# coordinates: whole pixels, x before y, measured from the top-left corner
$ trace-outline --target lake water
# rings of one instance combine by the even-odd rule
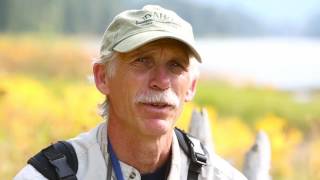
[[[245,83],[249,82],[254,84],[271,86],[286,90],[290,90],[307,91],[314,88],[320,88],[320,40],[286,38],[259,38],[241,39],[233,38],[225,39],[207,38],[196,40],[202,56],[203,62],[200,66],[203,76],[209,75],[230,80],[236,83]],[[96,38],[89,40],[85,40],[85,47],[90,50],[92,57],[97,57],[99,47],[100,39]]]
[[[320,40],[304,39],[287,39],[265,38],[263,39],[198,39],[197,41],[203,58],[203,62],[200,66],[203,74],[213,74],[240,82],[251,82],[264,85],[270,85],[281,89],[296,90],[303,90],[320,87]]]

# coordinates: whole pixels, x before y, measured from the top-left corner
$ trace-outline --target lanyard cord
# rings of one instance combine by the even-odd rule
[[[124,180],[123,175],[121,169],[121,167],[119,161],[114,152],[111,144],[108,138],[108,149],[110,156],[111,161],[116,177],[117,180]]]

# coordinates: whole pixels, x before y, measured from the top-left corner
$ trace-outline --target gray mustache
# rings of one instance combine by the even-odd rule
[[[151,90],[150,90],[143,93],[138,94],[135,99],[135,102],[138,103],[162,103],[170,105],[176,107],[178,107],[180,103],[179,99],[177,95],[174,91],[170,90],[167,90],[162,92]]]

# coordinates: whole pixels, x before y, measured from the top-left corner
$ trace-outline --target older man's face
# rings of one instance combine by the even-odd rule
[[[173,128],[176,120],[181,113],[184,102],[191,99],[194,93],[195,79],[190,75],[189,58],[186,46],[174,40],[165,39],[156,41],[148,44],[136,50],[126,53],[120,53],[114,76],[108,80],[109,91],[108,94],[110,105],[109,111],[110,119],[116,120],[124,130],[135,131],[143,135],[149,135],[156,136],[164,134]]]

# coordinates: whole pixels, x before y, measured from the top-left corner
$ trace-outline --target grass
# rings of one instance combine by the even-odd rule
[[[309,128],[310,121],[318,121],[320,116],[320,99],[317,95],[308,102],[300,102],[295,99],[292,93],[269,88],[257,87],[253,86],[237,87],[231,85],[225,82],[212,80],[204,80],[199,82],[198,91],[195,100],[197,104],[199,104],[203,106],[210,105],[215,107],[221,116],[235,116],[239,117],[251,125],[257,119],[268,114],[272,114],[278,116],[288,119],[290,124],[305,130]]]

